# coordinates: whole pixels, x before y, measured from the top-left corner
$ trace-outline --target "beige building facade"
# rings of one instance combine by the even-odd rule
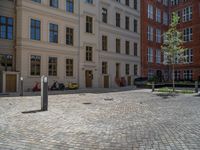
[[[3,0],[0,4],[0,12],[1,20],[0,25],[2,29],[0,39],[0,58],[1,64],[0,66],[1,74],[0,78],[1,82],[0,92],[13,92],[19,90],[19,78],[23,76],[24,82],[24,91],[30,91],[37,82],[39,82],[42,75],[48,76],[50,87],[54,81],[66,84],[72,82],[78,83],[80,88],[106,88],[132,85],[135,77],[140,76],[140,0],[132,0],[128,1],[122,0],[119,2],[115,0],[25,0],[11,1]],[[6,21],[4,25],[4,17]],[[10,17],[14,19],[9,20]]]

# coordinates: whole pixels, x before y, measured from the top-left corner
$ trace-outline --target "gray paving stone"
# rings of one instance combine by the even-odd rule
[[[92,93],[88,92],[80,94],[76,93],[56,95],[49,96],[49,109],[47,112],[23,113],[21,112],[40,109],[40,97],[36,96],[16,97],[0,97],[0,150],[38,150],[45,150],[49,149],[62,150],[96,150],[100,149],[111,150],[172,150],[180,149],[181,150],[200,149],[200,98],[193,95],[181,95],[166,98],[165,96],[150,93],[148,90],[128,90],[108,93],[98,92]],[[112,101],[104,100],[106,98],[112,98]]]

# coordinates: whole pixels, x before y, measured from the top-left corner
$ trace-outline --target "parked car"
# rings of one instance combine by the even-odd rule
[[[139,86],[143,86],[147,84],[148,80],[148,78],[146,77],[138,77],[140,78],[136,78],[134,81],[134,85]]]

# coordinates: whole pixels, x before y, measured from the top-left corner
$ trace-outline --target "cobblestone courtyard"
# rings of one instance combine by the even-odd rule
[[[173,150],[178,149],[200,149],[200,97],[192,95],[181,95],[173,97],[165,97],[147,92],[136,90],[129,90],[131,91],[104,93],[84,93],[78,94],[56,95],[49,96],[49,111],[45,112],[27,113],[22,112],[40,109],[40,97],[36,96],[32,97],[0,97],[0,149],[3,150],[11,149],[15,150],[28,149],[26,150],[58,149],[62,150],[75,149],[91,150],[100,149],[114,150],[151,149]]]

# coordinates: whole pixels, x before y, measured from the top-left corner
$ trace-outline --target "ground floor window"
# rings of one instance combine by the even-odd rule
[[[127,64],[126,63],[125,68],[126,75],[129,75],[130,71],[130,66],[131,65]]]
[[[73,59],[66,59],[66,76],[73,76]]]
[[[152,79],[154,75],[154,71],[151,69],[149,70],[148,71],[148,79]]]
[[[13,66],[13,56],[8,54],[0,54],[0,68],[3,68],[3,70],[8,71],[8,70],[11,71]]]
[[[57,58],[55,57],[49,57],[48,68],[48,72],[49,76],[57,76]]]
[[[31,70],[30,74],[34,76],[39,76],[40,75],[41,61],[41,56],[31,55]]]
[[[174,75],[176,81],[180,80],[181,78],[181,71],[179,70],[175,70]]]
[[[102,62],[102,74],[107,74],[107,70],[108,66],[107,68],[107,62]]]
[[[192,80],[193,76],[193,71],[191,70],[184,70],[184,80]]]
[[[138,65],[134,64],[134,75],[137,76],[138,74]]]

